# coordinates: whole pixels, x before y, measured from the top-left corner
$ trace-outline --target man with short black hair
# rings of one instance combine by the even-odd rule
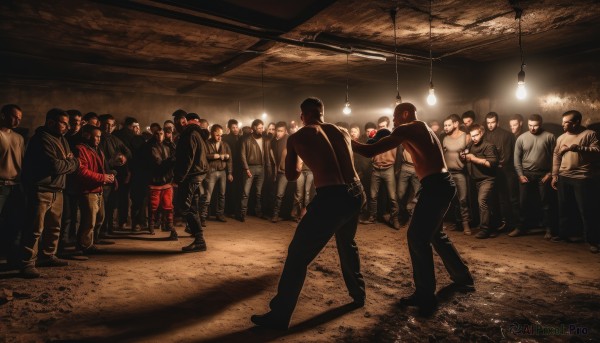
[[[285,173],[288,180],[293,181],[301,175],[297,168],[299,156],[310,166],[314,173],[317,193],[306,214],[301,221],[289,246],[288,253],[278,286],[277,293],[270,303],[270,312],[263,315],[253,315],[250,321],[259,326],[275,329],[287,329],[307,274],[307,268],[334,235],[335,237],[344,281],[353,300],[352,307],[363,307],[365,300],[365,285],[360,269],[360,262],[355,237],[359,212],[364,199],[364,191],[352,163],[352,151],[348,132],[323,121],[323,104],[318,98],[308,98],[301,104],[303,127],[288,138]]]
[[[463,123],[465,128],[467,128],[474,124],[476,121],[476,115],[474,111],[470,110],[465,112],[464,112],[461,117]]]
[[[553,231],[557,235],[556,229],[552,230],[555,222],[551,209],[551,197],[555,195],[550,187],[551,179],[553,153],[556,145],[556,139],[553,134],[543,130],[542,125],[542,117],[537,114],[533,114],[529,117],[528,124],[529,131],[524,133],[517,138],[515,146],[514,157],[515,168],[520,182],[520,216],[519,224],[508,236],[515,237],[526,233],[530,229],[538,225],[540,221],[534,216],[539,208],[538,202],[534,200],[538,197],[542,212],[543,224],[546,228],[546,239],[550,239]]]
[[[600,229],[598,223],[597,195],[593,193],[595,189],[593,177],[596,172],[594,163],[600,156],[600,146],[598,138],[595,132],[587,129],[581,125],[582,115],[579,111],[571,110],[562,114],[562,125],[565,133],[558,138],[553,156],[552,181],[551,186],[558,191],[559,213],[559,236],[551,238],[553,242],[566,241],[580,241],[579,232],[574,232],[573,228],[578,216],[583,226],[584,234],[591,253],[598,253],[600,249]],[[575,206],[579,211],[573,211]]]
[[[99,117],[97,113],[93,112],[88,112],[83,116],[81,124],[82,126],[85,125],[99,126]]]
[[[275,195],[272,219],[270,220],[274,223],[281,221],[280,213],[282,202],[288,182],[287,178],[285,176],[285,160],[287,153],[287,146],[288,134],[286,122],[280,121],[275,126],[275,134],[274,138],[271,142],[271,152],[274,158],[275,170]]]
[[[179,209],[182,215],[186,220],[189,228],[195,240],[189,245],[181,249],[185,252],[193,252],[206,251],[207,247],[203,235],[203,229],[201,224],[199,212],[194,203],[194,197],[197,193],[204,194],[205,190],[202,184],[208,171],[207,150],[204,140],[201,135],[200,118],[197,113],[188,113],[185,118],[185,121],[176,121],[175,123],[180,134],[176,149],[176,155],[173,180],[178,186],[178,191],[176,195],[175,204]],[[180,124],[185,122],[185,127]]]
[[[256,185],[255,208],[255,215],[260,218],[262,215],[262,190],[264,181],[266,174],[270,168],[269,147],[269,141],[265,138],[263,138],[264,124],[261,119],[255,119],[252,123],[252,134],[242,141],[240,150],[242,167],[245,172],[245,182],[242,192],[242,196],[240,210],[238,217],[240,221],[244,222],[247,213],[248,201],[252,186]]]
[[[46,115],[45,125],[38,128],[29,143],[23,160],[22,179],[24,187],[27,191],[28,197],[22,241],[23,251],[21,273],[25,278],[36,278],[41,275],[35,266],[65,266],[68,262],[60,260],[55,256],[60,235],[60,228],[66,175],[75,172],[79,166],[79,161],[72,154],[68,143],[64,137],[69,128],[67,112],[54,107]],[[42,257],[37,261],[38,251]]]
[[[497,236],[496,227],[491,227],[491,222],[492,210],[491,205],[493,200],[495,188],[494,186],[497,173],[497,168],[499,157],[496,147],[483,138],[488,134],[482,126],[478,124],[473,124],[468,129],[471,137],[472,143],[461,154],[461,158],[466,161],[467,170],[476,185],[479,208],[479,214],[480,220],[479,227],[480,231],[474,236],[479,239],[485,239]]]
[[[515,138],[517,138],[522,134],[524,133],[523,126],[523,122],[524,120],[522,115],[520,114],[513,114],[509,119],[509,123],[510,129],[513,135],[515,135]]]

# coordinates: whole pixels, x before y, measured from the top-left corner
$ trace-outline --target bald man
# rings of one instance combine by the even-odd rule
[[[395,148],[402,144],[412,157],[416,173],[421,183],[419,201],[414,210],[412,220],[407,231],[408,243],[413,269],[413,274],[416,291],[411,296],[401,299],[400,305],[418,307],[420,316],[430,316],[437,308],[437,300],[435,296],[436,285],[433,260],[432,245],[442,260],[457,290],[474,290],[472,276],[448,237],[441,231],[443,218],[456,192],[456,187],[451,175],[447,170],[441,145],[435,134],[424,122],[417,120],[415,106],[409,103],[402,103],[395,108],[393,121],[395,128],[392,133],[373,144],[367,145],[352,141],[352,149],[363,156],[370,157]]]

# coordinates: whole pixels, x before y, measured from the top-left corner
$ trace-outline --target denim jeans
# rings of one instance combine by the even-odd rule
[[[219,183],[219,189],[216,213],[218,215],[223,215],[225,206],[225,195],[227,179],[227,174],[225,170],[220,171],[211,171],[207,176],[207,190],[205,199],[205,206],[207,210],[210,205],[212,194],[216,184]]]
[[[402,208],[402,210],[412,214],[412,210],[415,206],[418,200],[417,192],[420,187],[420,183],[416,174],[414,168],[402,165],[398,178],[397,183],[397,190],[396,194],[398,199],[398,203]],[[410,185],[414,193],[413,199],[409,202],[406,198],[409,188]]]
[[[262,214],[262,189],[264,181],[264,169],[262,165],[250,165],[249,169],[252,175],[249,179],[245,173],[242,175],[245,179],[241,202],[241,215],[245,216],[247,212],[248,200],[251,190],[253,184],[257,185],[256,186],[256,198],[255,211],[256,215]]]
[[[408,245],[412,263],[416,297],[428,300],[435,295],[436,285],[432,246],[440,257],[452,280],[457,283],[464,284],[469,284],[473,282],[470,272],[446,234],[441,230],[443,219],[456,192],[454,181],[449,173],[441,173],[428,176],[421,180],[421,188],[419,192],[419,200],[415,207],[407,233]]]
[[[62,214],[63,200],[63,192],[38,192],[34,191],[29,194],[23,234],[23,253],[22,260],[23,266],[34,265],[37,259],[38,253],[45,259],[49,259],[55,256],[60,235],[60,227]]]
[[[464,172],[451,172],[452,177],[455,183],[457,188],[457,192],[454,198],[455,206],[455,217],[457,222],[464,223],[468,223],[471,221],[470,214],[468,199],[467,176]]]
[[[0,185],[0,253],[7,258],[8,264],[18,263],[20,253],[20,249],[22,229],[22,224],[24,216],[24,211],[26,199],[20,184],[15,185]]]
[[[311,189],[313,185],[314,181],[314,177],[312,171],[306,170],[301,172],[296,182],[296,190],[294,198],[294,216],[299,219],[303,208],[306,208],[311,201]]]
[[[360,269],[360,260],[356,243],[354,239],[357,230],[358,218],[364,195],[353,195],[348,192],[346,185],[320,187],[313,200],[308,206],[307,212],[300,222],[288,249],[288,253],[278,287],[277,294],[270,303],[270,307],[277,317],[289,320],[294,309],[305,280],[308,266],[316,257],[334,235],[339,256],[343,277],[350,296],[357,300],[365,300],[365,284]]]
[[[202,235],[202,227],[200,221],[200,215],[198,207],[194,203],[194,199],[198,193],[203,194],[204,190],[202,183],[204,179],[204,175],[196,177],[188,178],[186,179],[178,185],[175,201],[175,205],[179,210],[180,214],[184,217],[192,234],[197,235]]]
[[[552,211],[552,206],[554,202],[552,198],[557,196],[555,192],[551,187],[551,182],[549,178],[545,184],[541,182],[547,173],[545,172],[534,172],[524,171],[523,173],[529,182],[520,184],[520,211],[519,226],[521,230],[525,231],[540,224],[539,215],[541,209],[541,222],[543,226],[550,228],[553,233],[557,234],[557,230],[556,226],[557,220],[556,211]]]
[[[396,193],[396,182],[393,166],[386,169],[379,169],[373,168],[371,174],[370,194],[369,209],[369,217],[375,217],[377,212],[378,195],[381,183],[383,183],[387,189],[390,205],[390,220],[397,217],[399,211]]]
[[[64,192],[63,195],[63,209],[61,221],[61,229],[59,246],[59,250],[63,250],[65,245],[76,238],[78,228],[79,228],[79,194],[68,193]]]
[[[284,195],[287,187],[288,181],[284,173],[278,173],[276,178],[275,189],[275,200],[273,212],[273,217],[278,217],[280,212],[281,207]]]
[[[491,230],[491,224],[492,212],[491,205],[493,201],[494,191],[494,185],[495,181],[492,177],[488,179],[478,180],[475,183],[477,190],[477,196],[478,198],[480,219],[479,228],[482,230]]]
[[[596,245],[600,243],[600,228],[598,225],[597,200],[594,198],[598,195],[594,193],[595,187],[593,178],[582,179],[578,179],[561,176],[559,174],[558,181],[559,217],[559,235],[564,238],[578,235],[578,233],[572,231],[572,227],[579,217],[581,223],[582,223],[586,240],[590,244]]]

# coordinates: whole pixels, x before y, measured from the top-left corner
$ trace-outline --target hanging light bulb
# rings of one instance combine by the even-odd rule
[[[527,93],[525,86],[525,73],[523,69],[521,69],[521,70],[518,74],[518,80],[516,93],[516,97],[520,100],[526,99]]]
[[[349,79],[348,81],[349,75],[349,54],[347,54],[346,72],[346,98],[345,105],[342,111],[344,115],[350,115],[352,111],[350,106],[349,97]]]
[[[518,80],[516,92],[516,96],[518,100],[523,100],[527,97],[527,92],[525,86],[525,74],[524,69],[526,65],[524,61],[524,55],[522,45],[522,36],[521,23],[522,9],[518,8],[515,8],[516,14],[516,19],[518,19],[519,37],[519,45],[521,61],[521,69],[518,75]]]
[[[397,45],[396,24],[396,19],[397,9],[395,8],[391,10],[390,11],[390,15],[392,19],[394,32],[394,49],[395,65],[396,85],[396,89],[397,93],[395,99],[395,106],[396,106],[402,103],[402,99],[399,93],[399,79],[398,66]]]
[[[433,106],[437,103],[437,99],[435,95],[435,92],[434,87],[432,82],[430,85],[429,94],[427,97],[427,101],[428,105]]]
[[[429,47],[430,69],[430,82],[429,93],[427,97],[427,101],[428,105],[433,106],[437,103],[437,99],[435,93],[433,82],[433,70],[432,47],[432,0],[430,0],[429,19]]]
[[[262,116],[262,119],[266,119],[267,117],[267,113],[265,112],[263,112],[261,116]]]

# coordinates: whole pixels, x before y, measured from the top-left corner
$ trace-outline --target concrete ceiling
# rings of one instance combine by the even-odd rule
[[[429,63],[429,1],[341,0],[254,0],[186,1],[118,0],[81,1],[77,0],[36,1],[32,0],[15,0],[0,2],[0,80],[6,86],[13,84],[33,84],[50,87],[63,86],[115,91],[130,91],[154,94],[206,97],[248,96],[260,91],[262,67],[265,87],[324,85],[343,82],[347,77],[346,56],[355,82],[369,82],[394,77],[394,50],[401,68],[426,68]],[[600,14],[600,2],[593,0],[496,0],[480,1],[434,0],[432,4],[432,49],[436,68],[463,68],[469,65],[479,65],[512,58],[518,60],[518,23],[515,19],[515,10],[522,9],[523,44],[526,55],[549,55],[599,50],[600,24],[597,19]],[[396,11],[397,48],[394,48],[392,12]]]

